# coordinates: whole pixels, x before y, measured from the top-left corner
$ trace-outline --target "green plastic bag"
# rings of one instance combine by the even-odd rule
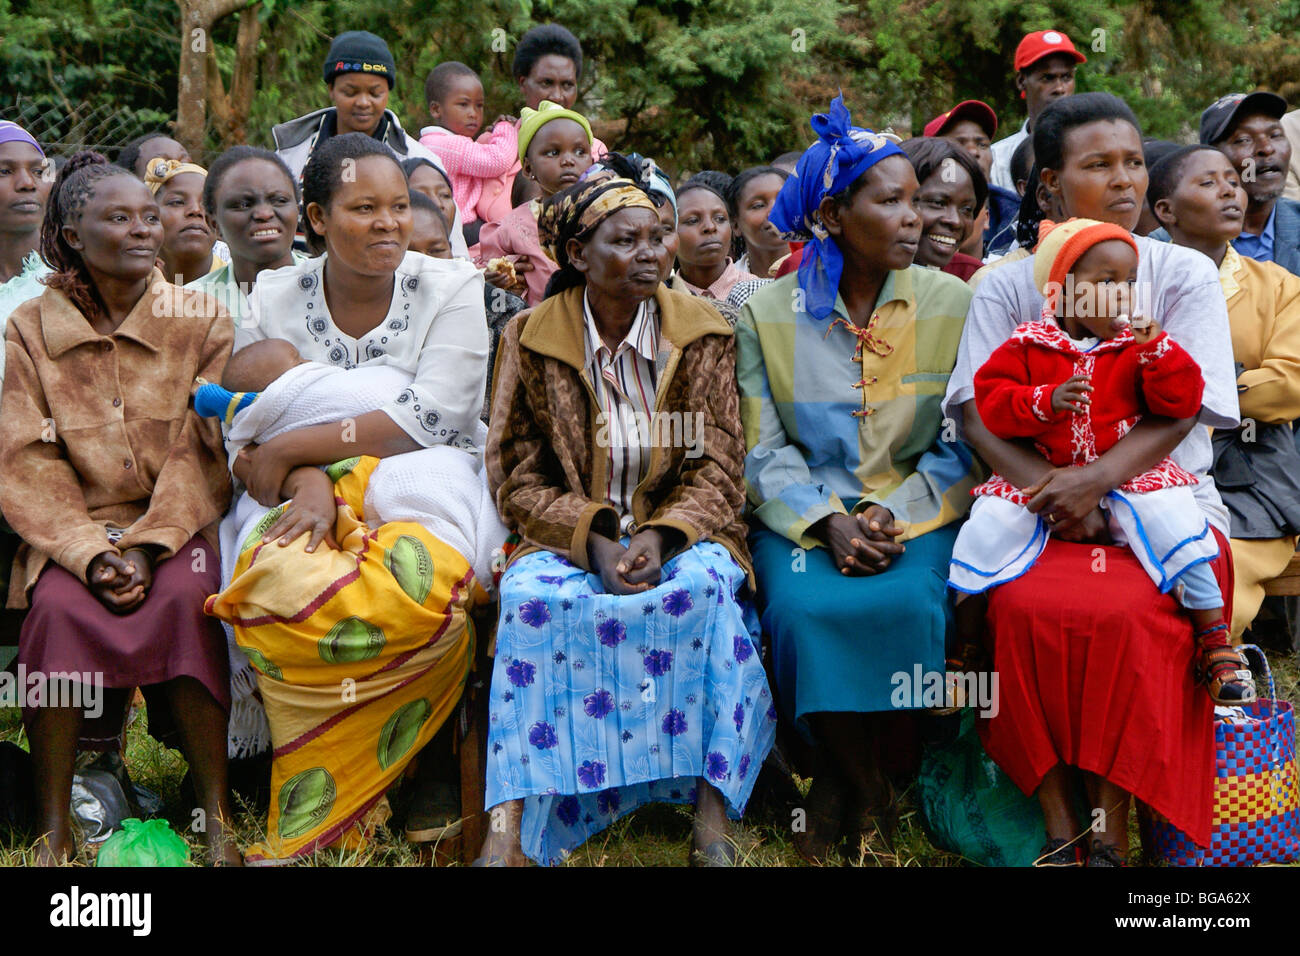
[[[959,854],[967,859],[985,866],[1030,866],[1038,856],[1045,841],[1045,823],[1037,797],[1025,796],[985,752],[976,730],[974,709],[968,708],[960,714],[960,730],[954,742],[926,749],[922,760],[917,787],[923,822],[934,846]]]
[[[97,855],[96,867],[181,867],[189,865],[190,849],[185,840],[171,830],[166,821],[158,819],[145,821],[135,818],[129,818],[122,821],[122,828],[115,832],[104,842]]]

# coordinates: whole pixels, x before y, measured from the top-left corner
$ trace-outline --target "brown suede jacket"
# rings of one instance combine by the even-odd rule
[[[505,524],[525,539],[511,560],[536,549],[548,549],[589,572],[587,536],[594,531],[616,540],[620,516],[616,509],[592,491],[606,486],[607,457],[598,446],[597,398],[585,365],[583,287],[572,288],[515,317],[503,334],[497,356],[491,423],[485,458],[489,479]],[[703,422],[690,449],[683,440],[652,445],[645,479],[634,490],[632,510],[634,529],[657,526],[675,528],[685,536],[685,548],[707,539],[724,546],[753,580],[742,512],[745,500],[743,469],[745,453],[735,372],[735,342],[731,327],[707,301],[660,286],[655,295],[662,329],[654,412]]]
[[[194,413],[190,401],[197,376],[218,382],[233,346],[234,325],[214,297],[168,284],[156,269],[145,293],[114,333],[101,335],[63,293],[52,288],[16,309],[7,322],[6,369],[0,412],[0,506],[6,519],[24,541],[16,556],[8,598],[9,608],[22,608],[46,563],[52,560],[84,582],[89,562],[98,554],[141,546],[155,546],[158,561],[169,558],[198,532],[217,548],[217,526],[230,500],[230,483],[219,425]],[[122,530],[116,545],[110,538],[109,527]]]

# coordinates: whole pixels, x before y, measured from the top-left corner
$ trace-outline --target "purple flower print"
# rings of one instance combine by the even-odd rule
[[[676,708],[671,708],[664,717],[661,726],[663,732],[671,736],[676,736],[686,732],[687,728],[687,722],[684,713]]]
[[[648,616],[654,614],[656,609],[655,605],[652,603],[647,603],[642,606],[642,611],[643,615]]]
[[[749,659],[753,654],[753,647],[748,637],[745,635],[738,634],[733,637],[733,651],[735,659],[738,663],[743,663]]]
[[[691,648],[696,651],[699,651],[703,646],[703,642],[698,638],[692,640],[691,644]]]
[[[592,789],[603,784],[605,777],[606,765],[599,761],[585,761],[577,768],[577,776],[582,785],[588,789]]]
[[[597,634],[601,644],[608,647],[615,647],[626,639],[626,626],[616,618],[607,618],[597,623]]]
[[[598,811],[603,814],[611,816],[617,812],[620,806],[621,801],[617,790],[613,789],[608,789],[598,794],[596,802]]]
[[[506,670],[509,681],[516,687],[525,687],[533,684],[536,672],[536,665],[532,662],[527,660],[513,659]]]
[[[576,796],[568,795],[556,804],[556,817],[565,825],[571,828],[575,826],[579,819],[580,805]]]
[[[738,772],[740,780],[745,780],[747,776],[752,760],[751,755],[749,754],[744,754],[741,759],[738,766]]]
[[[585,696],[583,701],[585,713],[590,717],[597,719],[601,719],[608,715],[614,708],[614,701],[612,696],[607,690],[597,689],[592,693]]]
[[[561,606],[563,610],[567,611],[571,610],[573,606],[573,602],[566,598],[561,601]]]
[[[531,744],[540,750],[555,748],[558,744],[558,739],[554,729],[550,724],[544,721],[538,721],[529,729],[528,739]]]
[[[634,735],[629,731],[626,730],[622,732],[621,738],[624,743],[626,743],[632,740]]]
[[[567,659],[565,654],[561,651],[556,651],[553,655],[553,662],[557,664],[561,664]]]
[[[738,703],[734,709],[733,720],[738,734],[742,731],[745,715],[743,705]]]
[[[648,653],[644,658],[645,671],[652,676],[661,676],[665,674],[671,669],[673,656],[671,652],[664,650],[655,650]]]
[[[688,590],[684,588],[679,588],[662,597],[662,605],[665,612],[678,618],[693,608],[693,600]]]
[[[560,585],[565,582],[565,578],[562,576],[539,575],[537,579],[540,583],[551,585]]]
[[[770,721],[777,721],[777,711],[774,705],[769,706],[766,717]]]
[[[707,754],[706,759],[706,773],[711,780],[718,781],[724,780],[729,776],[728,771],[728,762],[723,754],[715,751]]]
[[[538,628],[551,620],[551,614],[548,605],[539,597],[533,597],[518,608],[520,621],[532,627]]]

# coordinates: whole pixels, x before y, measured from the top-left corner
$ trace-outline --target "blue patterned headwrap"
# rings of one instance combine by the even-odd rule
[[[810,125],[820,138],[805,151],[797,163],[795,173],[783,184],[769,218],[785,240],[806,242],[798,272],[798,283],[805,295],[805,309],[817,319],[824,319],[833,312],[845,260],[838,246],[819,219],[818,208],[823,198],[843,192],[867,170],[883,159],[893,155],[905,155],[899,146],[886,137],[871,130],[853,126],[841,94],[832,101],[829,113],[813,115]]]

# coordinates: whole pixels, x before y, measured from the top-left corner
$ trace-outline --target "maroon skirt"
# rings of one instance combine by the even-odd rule
[[[127,615],[117,615],[105,608],[78,578],[52,562],[46,566],[31,593],[30,608],[20,634],[18,662],[28,675],[61,672],[88,673],[104,687],[102,715],[86,718],[82,730],[81,749],[111,749],[117,746],[131,690],[139,686],[145,692],[151,734],[161,740],[171,736],[175,726],[161,685],[182,676],[197,679],[226,711],[230,706],[229,667],[226,637],[219,622],[203,613],[205,599],[220,590],[220,560],[216,551],[197,534],[175,555],[156,566],[151,589],[142,605]]]
[[[1051,540],[1030,572],[990,592],[989,629],[999,686],[997,716],[978,722],[987,752],[1026,794],[1034,792],[1049,769],[1061,763],[1095,773],[1147,803],[1201,845],[1209,844],[1215,759],[1211,701],[1205,688],[1193,680],[1194,641],[1190,618],[1170,594],[1161,594],[1129,549]],[[1232,570],[1228,541],[1215,530],[1221,553],[1212,566],[1225,597],[1227,618],[1231,620]]]

